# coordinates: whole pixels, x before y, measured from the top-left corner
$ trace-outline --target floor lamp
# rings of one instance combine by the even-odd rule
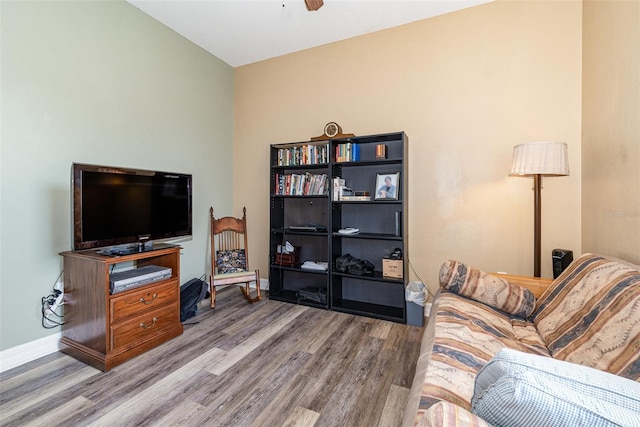
[[[540,277],[541,265],[541,198],[542,176],[569,176],[568,150],[566,143],[554,142],[532,142],[514,146],[512,167],[510,173],[511,176],[516,176],[533,177],[534,181],[534,277]]]

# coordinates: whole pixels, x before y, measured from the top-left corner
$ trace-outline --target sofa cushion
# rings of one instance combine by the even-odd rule
[[[529,290],[502,278],[487,273],[457,261],[449,260],[442,264],[440,271],[440,284],[442,288],[458,294],[486,304],[492,307],[508,313],[522,317],[527,317],[533,312],[535,305],[535,298]]]
[[[640,380],[640,268],[616,259],[586,253],[573,262],[551,285],[540,298],[535,312],[531,317],[544,341],[554,358],[585,365],[635,380]]]
[[[441,401],[429,408],[420,422],[417,427],[491,427],[491,425],[473,413],[454,404],[446,401]]]
[[[435,310],[435,325],[431,315],[427,328],[433,333],[433,337],[425,335],[424,340],[432,345],[428,348],[422,347],[420,359],[425,353],[429,359],[423,365],[419,363],[420,370],[416,370],[416,381],[421,385],[419,404],[417,410],[419,419],[429,407],[442,400],[454,403],[465,409],[470,409],[475,377],[478,371],[502,348],[506,347],[548,356],[549,354],[533,324],[520,318],[510,317],[505,313],[478,302],[447,292],[442,292],[431,310]]]
[[[587,367],[550,358],[523,353],[508,349],[503,349],[486,365],[480,371],[476,379],[472,405],[472,412],[495,426],[572,425],[627,426],[637,426],[640,422],[640,384],[628,379]]]

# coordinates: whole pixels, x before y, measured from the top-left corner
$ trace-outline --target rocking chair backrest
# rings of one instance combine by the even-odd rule
[[[248,244],[246,220],[246,208],[243,208],[243,218],[226,217],[215,219],[212,206],[210,210],[211,232],[211,257],[212,257],[210,282],[211,300],[211,307],[214,308],[216,304],[216,286],[238,285],[245,298],[252,303],[261,300],[259,270],[249,270],[248,253]],[[255,283],[255,296],[252,296],[250,283]]]
[[[213,271],[216,272],[218,267],[217,256],[219,251],[244,250],[244,269],[248,269],[249,264],[248,255],[248,245],[246,221],[246,208],[243,208],[243,215],[241,219],[233,217],[226,217],[215,219],[212,206],[210,209],[211,227],[211,240],[213,247],[212,254],[212,261]]]

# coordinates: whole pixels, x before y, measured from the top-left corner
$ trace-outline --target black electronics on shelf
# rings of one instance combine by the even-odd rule
[[[552,252],[552,259],[553,275],[554,279],[558,277],[568,266],[573,260],[573,253],[571,250],[563,249],[554,249]]]

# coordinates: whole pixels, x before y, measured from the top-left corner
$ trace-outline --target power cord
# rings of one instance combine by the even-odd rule
[[[432,300],[434,299],[434,294],[430,291],[428,287],[422,280],[414,268],[413,265],[410,260],[408,260],[409,264],[410,267],[412,271],[419,280],[419,281],[425,285],[426,286],[424,286],[427,292],[428,297]]]
[[[42,306],[41,313],[42,311],[42,326],[47,329],[51,329],[61,325],[64,323],[63,319],[63,315],[57,312],[58,308],[64,304],[63,299],[63,290],[58,288],[60,278],[62,277],[63,271],[62,271],[56,280],[53,286],[53,292],[47,296],[43,297],[41,302]]]

